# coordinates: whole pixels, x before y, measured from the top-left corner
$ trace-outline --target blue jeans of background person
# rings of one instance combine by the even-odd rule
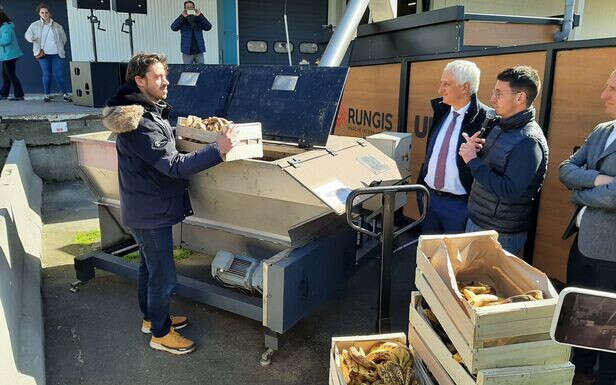
[[[430,203],[426,217],[422,227],[421,233],[426,235],[435,234],[453,234],[464,233],[468,216],[467,204],[468,200],[468,195],[456,197],[448,195],[439,195],[430,189]]]
[[[182,54],[183,62],[185,64],[204,64],[204,53],[198,53],[192,55],[186,54]]]
[[[56,54],[43,56],[43,58],[38,60],[43,73],[43,78],[42,76],[44,91],[46,95],[51,94],[51,87],[52,77],[54,78],[58,87],[63,94],[67,94],[70,93],[65,80],[64,69],[64,61]]]
[[[505,233],[499,232],[498,240],[504,250],[521,258],[523,258],[522,256],[527,238],[527,232],[511,233]],[[469,218],[466,227],[466,232],[475,232],[480,231],[491,230],[482,228],[477,225]]]
[[[152,321],[151,333],[156,337],[163,337],[169,332],[171,324],[169,309],[171,296],[177,282],[175,263],[173,257],[173,249],[172,228],[170,226],[156,229],[130,229],[139,246],[141,258],[139,270],[139,283],[138,292],[139,304],[145,320]]]

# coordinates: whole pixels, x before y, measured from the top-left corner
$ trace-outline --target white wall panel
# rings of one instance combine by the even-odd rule
[[[487,13],[532,16],[550,16],[563,14],[565,1],[560,0],[444,0],[432,0],[431,9],[437,9],[464,4],[466,13]],[[581,25],[574,30],[571,40],[616,37],[616,0],[576,0],[575,13],[582,14]]]
[[[170,63],[182,63],[180,48],[180,32],[174,32],[170,29],[170,25],[180,13],[183,8],[183,0],[148,0],[148,15],[132,15],[136,22],[134,26],[134,46],[135,52],[158,52],[167,55]],[[130,48],[128,34],[122,33],[121,27],[128,14],[109,11],[95,11],[95,15],[101,20],[101,26],[107,32],[97,31],[96,36],[99,61],[128,61],[130,57]],[[72,55],[73,61],[94,61],[89,20],[87,18],[91,11],[72,8],[72,0],[67,0],[68,13]],[[219,64],[219,51],[217,27],[217,9],[216,0],[196,0],[197,5],[213,25],[211,30],[204,33],[206,47],[205,62],[209,64]]]

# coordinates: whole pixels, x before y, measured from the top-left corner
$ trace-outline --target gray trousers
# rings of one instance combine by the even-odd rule
[[[182,54],[184,64],[204,64],[204,53],[200,53],[194,55]]]

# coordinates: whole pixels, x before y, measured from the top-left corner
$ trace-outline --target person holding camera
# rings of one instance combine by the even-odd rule
[[[45,96],[44,101],[49,103],[52,99],[51,92],[51,82],[53,77],[61,91],[66,102],[73,102],[65,79],[64,66],[65,51],[64,47],[67,41],[67,37],[62,26],[51,18],[51,13],[49,8],[46,4],[42,3],[36,9],[40,19],[32,23],[25,33],[25,37],[28,42],[32,43],[34,56],[38,61],[43,73],[42,77]]]
[[[204,54],[206,50],[205,44],[203,36],[203,31],[211,31],[212,25],[203,14],[200,9],[196,8],[194,1],[184,1],[184,9],[180,15],[171,25],[171,29],[176,32],[181,31],[181,50],[184,64],[204,64]]]

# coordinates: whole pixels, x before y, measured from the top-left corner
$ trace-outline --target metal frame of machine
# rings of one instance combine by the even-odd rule
[[[346,76],[346,70],[322,68],[303,69],[284,67],[267,67],[263,69],[252,66],[237,77],[230,76],[232,86],[215,88],[222,91],[228,88],[230,97],[209,96],[214,100],[224,100],[223,107],[236,122],[254,117],[241,108],[248,103],[235,103],[234,97],[241,101],[243,91],[250,98],[273,98],[277,121],[284,121],[282,114],[294,115],[292,109],[280,107],[279,98],[291,99],[290,95],[273,92],[269,82],[250,82],[250,76],[272,78],[287,73],[299,75],[297,96],[300,101],[306,100],[299,86],[323,78],[335,91],[329,93],[332,101],[321,101],[301,109],[303,114],[316,108],[314,115],[318,120],[325,116],[315,135],[297,128],[305,125],[310,131],[313,120],[299,122],[287,131],[279,126],[264,132],[283,138],[290,133],[304,139],[292,143],[264,139],[264,151],[269,158],[226,162],[193,176],[189,190],[195,214],[174,227],[174,243],[210,255],[225,250],[237,255],[249,255],[263,262],[263,292],[261,298],[218,285],[212,280],[204,280],[178,275],[177,294],[263,323],[266,350],[260,363],[269,364],[283,334],[327,299],[353,273],[356,260],[357,235],[345,222],[345,198],[352,190],[381,184],[385,186],[397,183],[404,179],[396,162],[364,139],[329,136],[344,84],[333,82],[326,75],[330,73]],[[117,257],[137,249],[129,233],[121,224],[116,152],[112,134],[107,132],[74,136],[70,139],[76,144],[82,178],[96,196],[100,221],[102,250],[74,258],[78,281],[71,288],[76,292],[80,284],[94,278],[96,267],[132,279],[138,279],[138,267]],[[169,76],[173,85],[182,77],[183,70],[220,73],[220,66],[178,66]],[[321,138],[326,144],[305,148],[301,145],[311,138]],[[203,82],[216,80],[217,76],[201,76]],[[263,116],[264,128],[273,123]],[[369,200],[369,196],[362,196],[356,203]],[[175,93],[182,94],[199,91],[193,89]],[[321,95],[326,95],[326,87],[321,87]],[[266,110],[270,107],[266,102],[261,107]],[[325,138],[318,130],[326,130]],[[242,118],[243,112],[250,116]],[[263,93],[258,95],[259,86]]]

